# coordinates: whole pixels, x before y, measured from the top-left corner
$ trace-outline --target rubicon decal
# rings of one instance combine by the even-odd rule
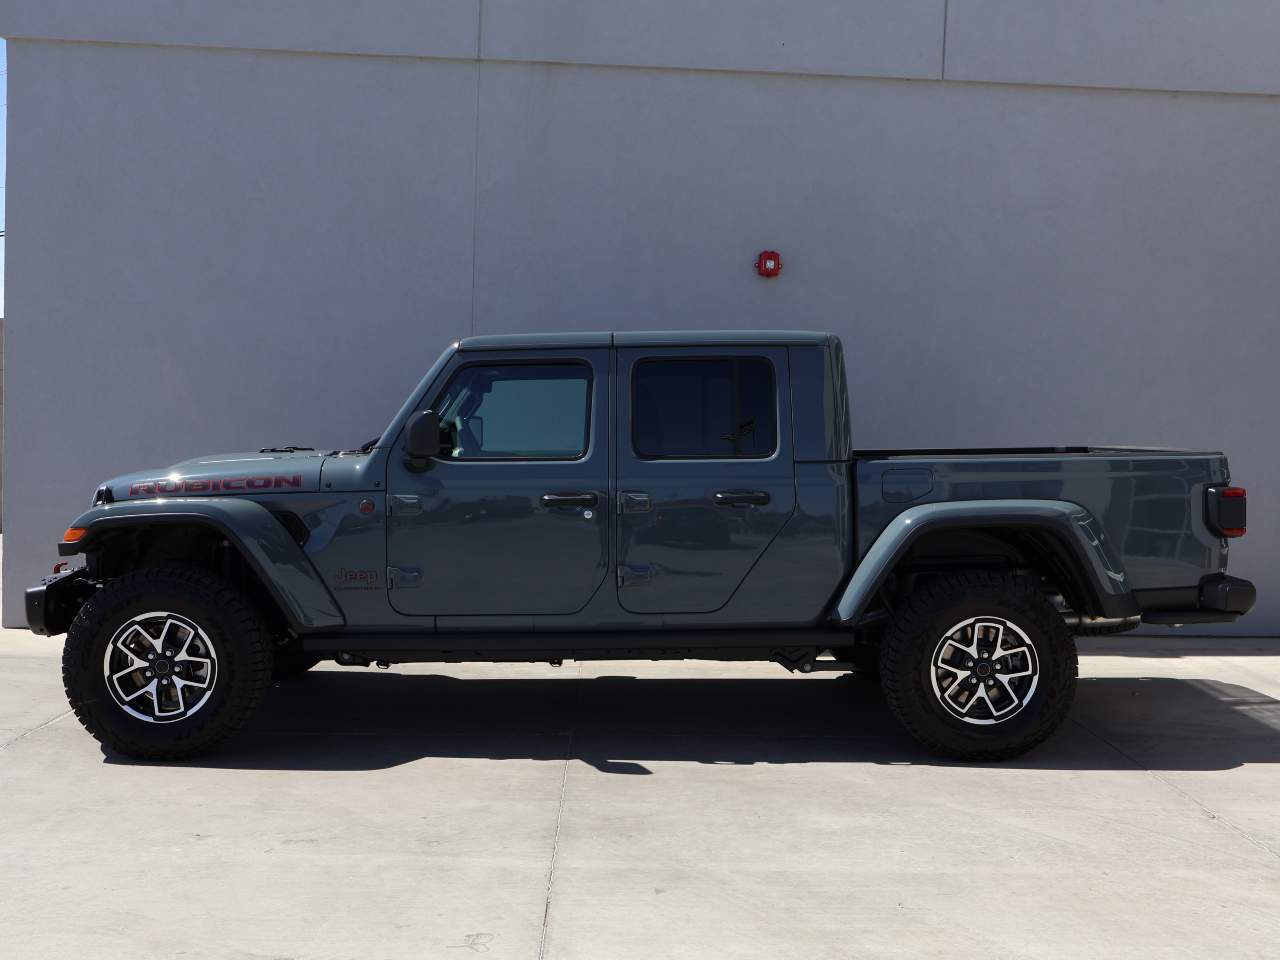
[[[257,476],[202,479],[168,479],[131,483],[129,497],[154,496],[168,496],[186,494],[206,494],[220,492],[240,492],[279,489],[302,489],[302,475],[289,475]]]

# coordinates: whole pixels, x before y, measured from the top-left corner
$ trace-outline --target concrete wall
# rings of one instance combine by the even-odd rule
[[[1280,6],[1247,0],[1110,3],[1078,0],[735,0],[537,0],[226,3],[120,0],[109,16],[88,0],[13,0],[0,9],[0,33],[10,37],[5,528],[5,623],[21,622],[20,591],[53,561],[53,541],[103,477],[204,452],[277,443],[354,444],[376,434],[441,346],[463,333],[543,329],[790,326],[833,329],[846,338],[859,446],[1132,442],[1224,448],[1255,503],[1250,534],[1234,550],[1232,570],[1260,582],[1259,610],[1231,630],[1280,634],[1280,576],[1274,572],[1280,463],[1271,431],[1280,283],[1280,73],[1271,52],[1280,36]],[[784,276],[766,283],[749,266],[764,246],[783,252]]]

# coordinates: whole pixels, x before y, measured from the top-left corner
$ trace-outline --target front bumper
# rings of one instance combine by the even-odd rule
[[[88,580],[85,568],[81,567],[42,578],[40,583],[27,589],[25,593],[25,608],[27,623],[32,632],[44,636],[52,636],[65,633],[80,608],[94,589],[94,585]]]
[[[1251,610],[1256,601],[1256,589],[1253,582],[1219,573],[1202,578],[1197,589],[1186,599],[1195,601],[1194,606],[1187,604],[1171,607],[1158,606],[1152,609],[1143,608],[1142,619],[1144,623],[1171,625],[1232,622]]]

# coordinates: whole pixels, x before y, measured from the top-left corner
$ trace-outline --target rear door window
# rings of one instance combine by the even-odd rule
[[[648,359],[638,361],[633,372],[632,443],[636,456],[646,459],[757,459],[770,457],[777,449],[776,385],[772,363],[763,357],[734,357],[730,358]]]

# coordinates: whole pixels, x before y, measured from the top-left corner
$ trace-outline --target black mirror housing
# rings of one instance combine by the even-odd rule
[[[443,437],[439,415],[433,409],[416,413],[409,421],[406,427],[406,436],[405,453],[406,461],[411,468],[420,470],[425,468],[429,459],[438,455],[444,447]]]

